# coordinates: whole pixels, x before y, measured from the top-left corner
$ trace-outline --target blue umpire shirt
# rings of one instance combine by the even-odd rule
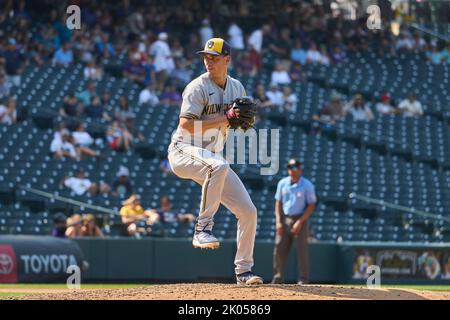
[[[281,179],[278,184],[275,199],[282,202],[282,206],[284,214],[288,216],[295,216],[302,215],[306,207],[310,204],[315,204],[317,201],[314,186],[309,180],[301,176],[299,181],[297,183],[291,184],[291,178],[289,175],[288,177]]]

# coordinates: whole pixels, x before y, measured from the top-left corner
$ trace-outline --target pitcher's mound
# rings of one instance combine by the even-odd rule
[[[175,284],[159,285],[122,289],[78,290],[70,290],[54,292],[47,292],[43,290],[39,293],[35,292],[31,295],[11,297],[8,299],[39,299],[78,300],[154,300],[216,300],[220,299],[231,300],[327,300],[350,299],[365,299],[374,300],[383,299],[392,300],[397,299],[406,300],[441,299],[450,300],[450,292],[437,292],[392,288],[370,289],[358,286],[321,285],[274,285],[268,284],[256,286],[240,286],[232,284],[220,284],[199,283],[195,284]]]

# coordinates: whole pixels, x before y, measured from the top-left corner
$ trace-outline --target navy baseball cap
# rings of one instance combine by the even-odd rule
[[[210,54],[218,56],[219,55],[230,55],[231,51],[231,47],[224,39],[220,38],[210,38],[206,43],[204,47],[204,50],[196,52],[198,53],[196,54]]]
[[[290,169],[291,168],[296,168],[301,167],[302,163],[299,160],[295,159],[290,159],[287,164],[286,167]]]

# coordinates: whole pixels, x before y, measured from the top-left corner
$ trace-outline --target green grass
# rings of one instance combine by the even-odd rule
[[[0,297],[4,297],[19,296],[29,295],[31,293],[19,293],[15,292],[11,293],[7,292],[0,292]]]
[[[432,291],[449,292],[450,290],[450,285],[383,285],[380,287],[385,288],[391,288],[406,289],[423,290],[428,291]]]
[[[396,285],[392,284],[394,285],[381,285],[382,290],[383,289],[410,289],[422,291],[421,290],[429,291],[450,292],[450,285]],[[349,284],[345,285],[342,286],[364,287],[367,287],[363,284]],[[337,285],[340,286],[340,284]]]
[[[9,288],[20,289],[63,289],[67,288],[66,284],[0,284],[0,289],[11,289]],[[148,286],[151,284],[85,284],[81,283],[81,289],[122,289],[139,287],[144,286]]]

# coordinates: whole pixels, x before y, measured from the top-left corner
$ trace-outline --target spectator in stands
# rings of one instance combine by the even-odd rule
[[[142,207],[139,195],[134,194],[122,202],[122,208],[120,209],[120,213],[122,221],[127,227],[128,235],[133,236],[138,233],[145,232],[142,228],[138,228],[137,224],[141,221],[145,221],[150,225],[154,223],[154,213],[149,210],[146,210]]]
[[[396,114],[397,112],[396,108],[392,106],[391,101],[391,97],[387,94],[383,94],[385,95],[381,96],[380,100],[381,101],[376,104],[376,111],[381,115]]]
[[[345,108],[346,112],[352,116],[353,120],[358,121],[370,121],[374,119],[374,116],[369,106],[366,104],[364,102],[363,96],[360,94],[355,94],[352,100],[347,104]]]
[[[291,47],[290,30],[286,28],[285,28],[280,32],[280,36],[274,38],[273,35],[269,41],[269,50],[278,57],[283,60],[288,60],[290,59]]]
[[[129,132],[132,138],[132,141],[136,140],[141,142],[145,140],[144,136],[142,134],[135,126],[135,116],[130,116],[132,117],[127,117],[124,124],[124,128]]]
[[[141,91],[139,95],[139,101],[138,103],[140,106],[145,105],[143,106],[153,107],[159,104],[159,99],[154,90],[154,84],[149,83],[146,87],[146,88]]]
[[[442,61],[443,57],[441,52],[438,49],[437,43],[434,40],[431,44],[430,49],[426,54],[428,60],[432,63],[438,65],[442,63]]]
[[[0,124],[4,124],[11,125],[17,123],[17,119],[16,100],[12,97],[6,101],[6,106],[0,103]]]
[[[247,42],[248,44],[248,48],[251,50],[255,50],[260,56],[262,53],[264,38],[269,34],[270,30],[270,29],[269,25],[263,25],[262,27],[257,29],[252,32],[248,38]]]
[[[111,194],[115,197],[120,197],[120,198],[132,196],[131,195],[133,192],[133,188],[131,183],[129,179],[129,171],[127,167],[121,166],[117,173],[116,178],[113,182],[112,186],[112,190]]]
[[[85,194],[87,192],[93,195],[103,194],[107,194],[110,190],[110,188],[108,184],[101,182],[98,184],[93,182],[87,178],[84,169],[78,169],[73,177],[65,177],[62,181],[62,185],[68,188],[78,196]]]
[[[59,238],[66,238],[66,234],[65,233],[67,229],[66,217],[63,213],[59,212],[53,216],[53,230],[52,228],[51,236]]]
[[[427,47],[427,43],[426,42],[421,35],[419,31],[416,31],[414,34],[412,41],[413,46],[412,47],[414,52],[423,52],[425,51]]]
[[[331,51],[330,56],[331,61],[333,64],[337,64],[342,63],[345,59],[345,53],[341,48],[340,46],[334,46]]]
[[[295,61],[297,62],[293,62],[291,67],[289,75],[292,81],[295,82],[305,82],[306,80],[303,71],[302,66],[299,62]]]
[[[110,106],[111,102],[111,95],[109,91],[108,90],[104,90],[101,95],[100,100],[101,98],[101,104],[104,108],[108,110]]]
[[[78,155],[75,146],[71,142],[71,136],[70,132],[66,129],[61,129],[61,136],[55,134],[54,138],[51,143],[50,150],[52,152],[56,159],[60,159],[66,157],[74,160],[78,160]]]
[[[315,43],[311,43],[311,44],[308,50],[307,49],[306,62],[309,64],[321,63],[322,59],[322,55],[321,54],[317,49],[317,47]]]
[[[270,88],[270,90],[266,92],[266,95],[269,99],[272,105],[272,106],[281,107],[283,104],[283,94],[279,89],[277,84],[275,83],[271,83]]]
[[[285,86],[283,89],[283,100],[282,111],[285,111],[293,113],[297,112],[297,107],[298,99],[295,93],[291,93],[293,92],[289,86]]]
[[[203,19],[202,22],[202,26],[199,31],[200,39],[201,43],[204,44],[205,44],[207,40],[213,38],[213,30],[211,27],[209,19]]]
[[[399,105],[398,104],[399,113],[402,113],[403,115],[408,117],[421,116],[423,115],[423,110],[422,105],[416,98],[415,94],[410,94],[409,97],[401,101]]]
[[[81,159],[85,156],[90,157],[102,157],[101,153],[92,149],[91,147],[94,142],[94,140],[91,136],[85,129],[85,125],[82,123],[78,123],[75,130],[72,134],[73,144],[76,148],[78,154]]]
[[[179,39],[178,38],[174,38],[170,46],[171,51],[173,60],[175,61],[184,58],[184,51],[183,47],[182,47]]]
[[[83,223],[81,215],[77,214],[75,214],[68,218],[66,223],[67,227],[65,234],[67,238],[74,238],[79,237],[81,236],[82,224]]]
[[[450,65],[450,43],[448,43],[446,47],[441,52],[442,62],[445,64]]]
[[[103,72],[102,68],[97,65],[95,59],[93,59],[85,66],[84,71],[84,78],[88,80],[99,81],[101,80],[103,76]]]
[[[145,69],[141,63],[140,58],[141,60],[141,55],[137,52],[133,53],[129,53],[129,59],[125,64],[123,68],[123,73],[124,77],[131,81],[133,81],[139,84],[144,84],[146,77],[146,73]]]
[[[245,49],[243,32],[242,30],[235,21],[231,21],[229,25],[229,27],[227,33],[229,37],[229,42],[232,49],[239,50],[243,50]]]
[[[123,95],[119,97],[119,104],[118,108],[116,108],[114,115],[114,119],[118,121],[122,124],[124,124],[128,118],[133,118],[136,116],[134,112],[130,110],[129,103],[127,97]]]
[[[168,35],[165,31],[158,34],[158,40],[156,41],[150,46],[149,51],[150,54],[153,58],[153,62],[155,67],[156,77],[156,86],[158,92],[162,92],[167,78],[174,68],[175,67],[173,59],[171,50],[167,42],[168,40]]]
[[[192,77],[192,70],[188,69],[187,66],[187,62],[184,58],[180,58],[175,60],[175,68],[170,75],[171,79],[175,80],[176,86],[181,90],[191,81]]]
[[[301,64],[301,65],[305,65],[306,64],[307,56],[307,51],[303,49],[302,44],[300,38],[296,38],[294,46],[294,48],[292,48],[290,55],[291,60],[292,60]]]
[[[275,69],[271,75],[271,83],[274,84],[279,84],[283,85],[290,84],[291,80],[287,71],[287,69],[284,64],[281,63],[277,63]]]
[[[175,85],[171,84],[170,84],[168,85],[167,85],[160,97],[161,103],[165,105],[170,106],[179,107],[181,104],[182,98],[179,92],[177,92]]]
[[[96,96],[92,96],[90,105],[87,106],[84,110],[87,116],[93,119],[101,120],[99,119],[101,119],[105,121],[111,121],[111,119],[106,112],[104,107],[101,103],[100,97]]]
[[[119,121],[113,121],[111,125],[107,128],[107,140],[109,145],[113,150],[120,151],[128,151],[131,146],[133,137],[132,136]]]
[[[0,100],[4,99],[8,97],[10,93],[10,87],[7,83],[5,78],[4,75],[0,74]]]
[[[93,96],[97,96],[96,90],[96,86],[94,82],[93,81],[89,81],[86,85],[86,89],[80,92],[75,95],[76,97],[83,105],[85,107],[91,104],[91,101]]]
[[[96,223],[96,221],[94,215],[90,213],[86,214],[83,214],[82,219],[82,225],[80,233],[80,236],[85,237],[98,237],[103,238],[104,236],[103,232],[101,230]]]
[[[404,52],[404,53],[412,51],[414,47],[414,42],[409,33],[405,31],[402,31],[396,43],[396,48],[397,52],[401,53]]]
[[[322,132],[330,129],[333,128],[336,123],[336,119],[334,116],[332,108],[330,105],[327,104],[321,108],[317,114],[313,115],[313,120],[315,121],[312,126],[311,133],[311,134],[321,136]]]
[[[263,83],[258,83],[254,91],[253,96],[258,105],[258,107],[265,108],[271,108],[273,105],[272,101],[269,98],[266,93],[266,91]]]
[[[71,93],[64,97],[63,104],[60,108],[59,110],[59,114],[63,117],[74,117],[79,118],[84,111],[84,106],[80,103],[79,103],[77,99],[73,93]]]
[[[195,220],[195,216],[191,213],[181,213],[173,209],[171,202],[168,196],[162,196],[160,199],[160,208],[155,209],[151,210],[152,213],[157,215],[152,216],[153,223],[156,222],[162,223],[163,225],[178,222],[192,222]]]
[[[52,61],[54,65],[62,67],[67,67],[72,64],[74,60],[73,53],[70,47],[70,43],[63,43],[59,49],[55,52],[54,56],[53,61]]]
[[[330,106],[331,113],[335,121],[343,120],[346,116],[346,114],[345,107],[339,94],[334,93],[331,97],[329,106]]]
[[[245,51],[240,54],[240,55],[237,60],[238,60],[237,65],[237,70],[239,75],[240,75],[255,77],[258,71],[257,65],[253,59],[252,61],[252,57],[250,51]]]
[[[20,86],[21,80],[21,75],[23,72],[26,61],[24,55],[22,54],[17,46],[17,42],[15,38],[10,38],[9,37],[5,52],[0,50],[0,57],[4,62],[6,73],[7,82],[12,86]]]

